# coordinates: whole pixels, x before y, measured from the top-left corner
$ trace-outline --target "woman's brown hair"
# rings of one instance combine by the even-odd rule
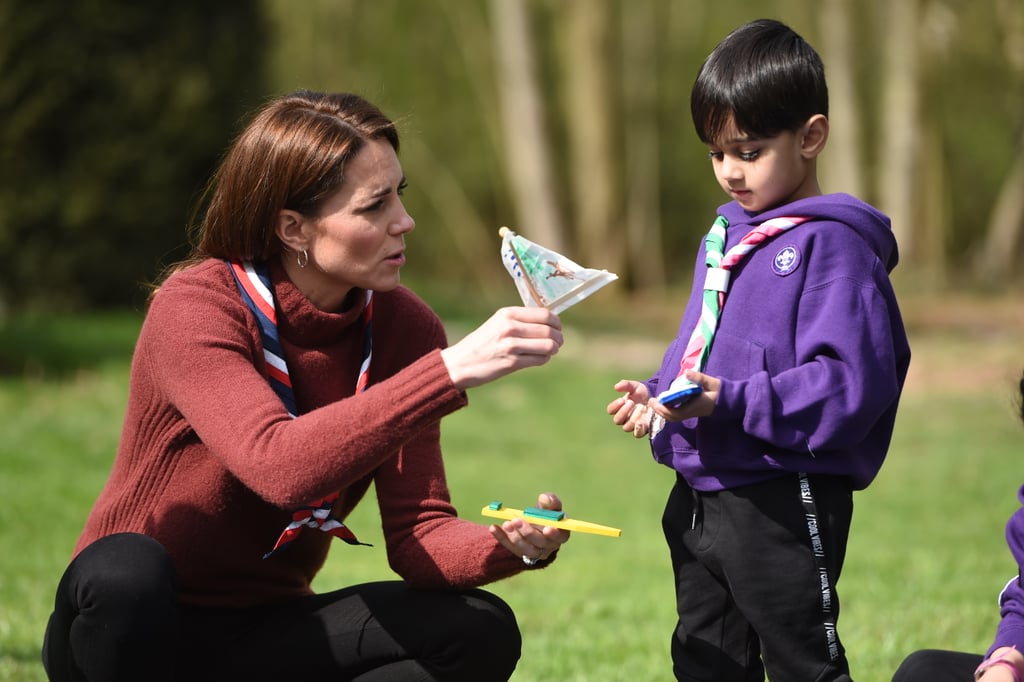
[[[287,208],[315,218],[326,199],[339,189],[343,182],[345,165],[369,140],[384,139],[398,152],[399,140],[395,124],[374,105],[358,95],[347,93],[326,94],[308,91],[298,91],[270,101],[258,110],[230,147],[206,187],[195,212],[203,218],[192,223],[191,238],[192,250],[186,259],[169,267],[163,277],[212,257],[233,260],[265,261],[280,252],[282,247],[273,231],[279,211]]]

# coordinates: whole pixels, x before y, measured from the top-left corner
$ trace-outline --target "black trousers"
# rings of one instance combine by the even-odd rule
[[[892,682],[960,682],[974,680],[974,670],[984,661],[985,655],[932,649],[924,649],[910,654],[901,664],[892,678]]]
[[[43,663],[51,682],[174,681],[230,680],[234,681],[329,680],[375,681],[508,680],[520,656],[521,638],[514,614],[502,600],[486,591],[430,592],[413,590],[400,580],[371,583],[273,605],[242,609],[198,608],[177,603],[173,566],[162,545],[147,536],[127,533],[109,536],[90,545],[71,562],[60,583],[43,644]]]
[[[696,492],[679,476],[669,497],[662,521],[675,572],[678,622],[670,645],[676,679],[693,682],[763,682],[766,673],[771,682],[817,682],[850,680],[847,659],[836,629],[840,603],[835,589],[843,564],[853,507],[851,486],[846,478],[787,474],[767,482],[711,493]]]

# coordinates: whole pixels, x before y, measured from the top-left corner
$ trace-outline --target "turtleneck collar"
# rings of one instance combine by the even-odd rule
[[[365,290],[353,290],[347,300],[354,301],[347,309],[339,313],[329,313],[319,310],[289,279],[283,267],[275,258],[270,260],[270,274],[277,310],[279,334],[290,342],[303,347],[313,347],[334,343],[350,332],[350,327],[358,323],[365,307]]]

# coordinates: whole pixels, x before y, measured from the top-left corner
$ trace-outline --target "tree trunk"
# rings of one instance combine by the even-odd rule
[[[1015,274],[1014,269],[1020,250],[1024,228],[1024,116],[1018,115],[1016,152],[1013,156],[1014,161],[1004,180],[989,219],[985,238],[974,264],[975,277],[986,285],[999,286]],[[1001,25],[1006,29],[1003,51],[1015,75],[1015,84],[1019,92],[1024,86],[1024,9],[1018,0],[1000,0],[997,4]]]
[[[614,151],[612,103],[617,99],[612,96],[609,75],[613,70],[611,57],[611,6],[607,0],[563,0],[559,5],[563,17],[564,79],[566,84],[567,120],[566,130],[569,142],[569,180],[573,202],[574,226],[579,237],[575,250],[585,267],[602,267],[620,273],[625,259],[625,239],[619,220],[621,205],[621,190]]]
[[[914,221],[916,234],[914,279],[918,286],[925,291],[941,290],[947,282],[947,248],[952,230],[953,208],[948,169],[943,147],[940,122],[933,116],[922,122],[923,128],[919,134],[922,141],[915,189],[918,199],[915,203]]]
[[[556,189],[549,155],[551,147],[546,128],[541,87],[538,82],[534,60],[535,53],[526,0],[491,0],[490,4],[497,66],[497,87],[502,113],[505,147],[504,151],[518,224],[508,225],[511,229],[552,250],[563,251],[567,244],[556,201]]]
[[[626,272],[620,273],[637,292],[662,291],[666,281],[663,257],[661,213],[659,209],[660,163],[660,146],[657,111],[657,56],[656,52],[658,21],[653,0],[632,0],[628,11],[622,12],[623,78],[625,193]]]
[[[821,177],[824,191],[842,191],[864,198],[861,172],[863,165],[861,150],[861,112],[855,86],[855,56],[853,51],[851,34],[853,19],[850,0],[822,0],[818,20],[822,58],[826,66],[830,105],[830,129],[827,149],[821,157]]]
[[[981,281],[994,285],[1004,282],[1015,274],[1014,267],[1020,252],[1021,234],[1024,229],[1024,135],[1022,135],[1014,163],[1004,181],[992,211],[987,230],[987,235],[976,270]]]
[[[917,258],[914,203],[915,191],[914,180],[918,166],[919,136],[919,103],[920,99],[918,29],[918,0],[897,0],[884,3],[882,22],[884,28],[883,93],[880,123],[880,145],[877,155],[878,170],[876,191],[881,209],[892,218],[893,231],[898,241],[902,260],[913,266]]]

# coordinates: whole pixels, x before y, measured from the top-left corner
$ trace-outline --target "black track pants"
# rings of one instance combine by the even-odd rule
[[[692,490],[680,476],[667,502],[662,523],[675,571],[678,621],[671,646],[676,679],[692,682],[762,682],[766,673],[770,682],[824,682],[850,679],[845,653],[836,629],[840,603],[835,588],[842,568],[852,514],[852,491],[846,478],[789,474],[766,482],[707,494]]]

